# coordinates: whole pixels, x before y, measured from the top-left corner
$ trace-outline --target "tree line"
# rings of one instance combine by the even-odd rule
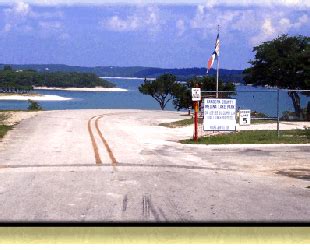
[[[168,102],[172,101],[175,109],[179,111],[179,110],[191,108],[193,104],[191,94],[191,88],[198,87],[203,91],[216,91],[216,81],[215,77],[195,77],[186,82],[180,82],[176,80],[176,76],[171,74],[164,74],[153,80],[149,80],[145,79],[143,84],[139,85],[139,91],[145,95],[149,95],[155,99],[159,104],[161,109],[164,110]],[[227,98],[234,95],[235,87],[234,83],[224,83],[221,79],[219,82],[219,91],[229,91],[224,93],[220,93],[219,97]],[[215,97],[215,93],[210,92],[210,96]]]
[[[154,67],[132,66],[98,66],[94,67],[76,66],[70,66],[62,64],[14,64],[16,65],[11,65],[14,69],[19,70],[31,69],[40,72],[44,72],[45,68],[49,68],[49,72],[72,72],[89,73],[93,73],[99,76],[110,77],[123,77],[154,78],[158,77],[163,74],[172,74],[176,76],[178,81],[186,81],[196,76],[203,76],[206,72],[206,67],[180,68],[158,68]],[[221,77],[224,82],[228,82],[243,83],[243,75],[242,70],[234,70],[220,69],[220,73]],[[216,70],[212,69],[208,72],[210,76],[216,76]],[[2,69],[4,65],[0,63],[0,69]]]
[[[7,65],[0,72],[0,91],[5,92],[27,92],[33,89],[33,86],[38,87],[58,87],[63,88],[70,87],[85,88],[83,87],[92,88],[97,86],[104,87],[115,87],[115,84],[112,83],[100,78],[94,73],[63,72],[39,72],[32,70],[13,70],[12,67]]]

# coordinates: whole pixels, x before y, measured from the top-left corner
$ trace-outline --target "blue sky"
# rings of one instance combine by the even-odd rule
[[[91,66],[149,66],[171,68],[196,67],[205,67],[214,47],[218,23],[220,27],[220,67],[228,69],[243,69],[249,66],[248,61],[253,58],[252,47],[264,41],[270,40],[284,33],[292,35],[310,35],[310,0],[272,0],[251,1],[247,0],[235,1],[224,0],[198,1],[173,0],[163,1],[121,0],[117,1],[79,0],[66,1],[54,0],[36,0],[12,1],[0,0],[0,63],[13,64],[48,63],[61,63],[70,65]]]

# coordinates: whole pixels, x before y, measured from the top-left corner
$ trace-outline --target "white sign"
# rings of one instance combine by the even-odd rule
[[[251,123],[251,111],[249,110],[239,110],[239,122],[240,126],[250,125]]]
[[[203,125],[205,131],[236,131],[236,99],[224,99],[204,98],[204,120]]]
[[[201,89],[199,88],[192,88],[192,101],[200,101],[201,99]]]

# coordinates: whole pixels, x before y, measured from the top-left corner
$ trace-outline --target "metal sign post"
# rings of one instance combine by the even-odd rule
[[[197,142],[198,140],[198,101],[195,101],[194,104],[194,141]]]
[[[198,104],[201,99],[201,89],[199,88],[192,88],[192,100],[194,103],[194,138],[193,138],[196,143],[198,140],[198,111],[199,113],[198,106],[200,104]]]

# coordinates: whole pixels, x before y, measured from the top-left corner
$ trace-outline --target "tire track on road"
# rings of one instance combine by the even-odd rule
[[[99,154],[98,147],[96,143],[94,135],[91,128],[91,121],[97,116],[95,116],[91,117],[88,121],[88,131],[90,135],[92,145],[95,156],[95,161],[97,165],[101,165],[102,163],[102,161]]]
[[[91,140],[92,145],[94,153],[96,165],[103,165],[99,152],[99,149],[95,139],[95,137],[91,127],[92,122],[95,118],[95,127],[98,134],[105,147],[111,161],[114,170],[116,170],[117,161],[106,139],[104,138],[102,133],[99,127],[98,122],[104,115],[99,115],[101,116],[95,116],[91,117],[88,121],[88,129]]]
[[[96,128],[100,138],[105,146],[107,151],[109,155],[109,157],[112,163],[112,166],[115,167],[117,163],[116,158],[115,158],[113,153],[108,143],[104,137],[103,137],[102,133],[99,128],[98,123],[98,121],[104,116],[100,116],[96,119],[95,124],[95,126]]]

